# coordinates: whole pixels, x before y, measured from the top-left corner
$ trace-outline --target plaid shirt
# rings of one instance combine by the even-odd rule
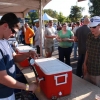
[[[96,39],[93,34],[89,34],[87,40],[86,44],[87,48],[88,57],[87,60],[87,69],[89,74],[95,76],[96,76],[100,75],[100,37],[99,35]]]

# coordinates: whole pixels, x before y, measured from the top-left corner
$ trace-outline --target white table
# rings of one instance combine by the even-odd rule
[[[59,98],[56,100],[95,100],[95,96],[96,94],[100,94],[100,88],[88,82],[83,79],[80,78],[73,74],[72,89],[72,91],[70,95]],[[34,82],[35,81],[35,77],[34,72],[29,68],[25,68],[27,69],[22,70],[23,73],[29,83]],[[38,87],[38,88],[35,94],[36,94],[36,95],[39,99],[40,100],[48,100],[45,96],[40,89],[40,87]]]

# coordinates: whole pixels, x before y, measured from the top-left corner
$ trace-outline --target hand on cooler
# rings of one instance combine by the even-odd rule
[[[29,57],[31,57],[35,59],[39,58],[38,57],[38,55],[35,51],[31,51],[31,49],[28,53]]]

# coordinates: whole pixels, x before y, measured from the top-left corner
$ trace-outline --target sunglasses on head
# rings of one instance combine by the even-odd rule
[[[11,30],[14,35],[16,32],[12,27]]]

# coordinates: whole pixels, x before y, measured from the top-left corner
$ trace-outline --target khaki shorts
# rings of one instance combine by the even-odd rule
[[[45,47],[45,52],[52,53],[54,50],[54,46],[50,47]]]
[[[96,86],[100,87],[100,76],[94,76],[90,75],[87,73],[84,77],[84,79],[92,83],[93,84],[98,85]]]

